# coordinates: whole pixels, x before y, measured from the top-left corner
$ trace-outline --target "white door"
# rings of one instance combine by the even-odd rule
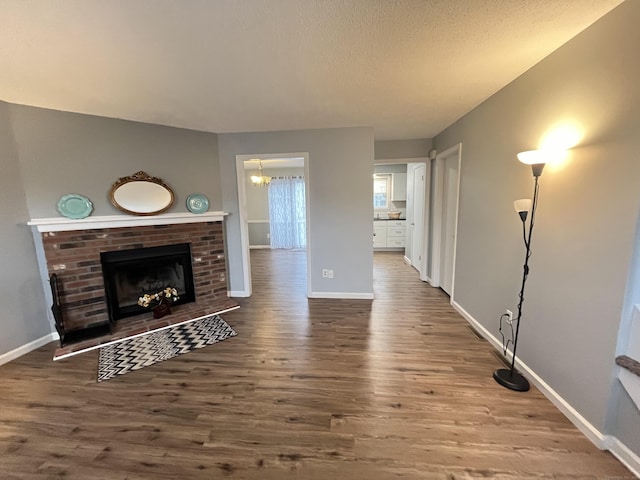
[[[413,169],[413,212],[412,221],[410,226],[411,230],[411,264],[417,271],[422,273],[422,266],[423,244],[425,192],[425,178],[426,166],[422,164]]]
[[[446,159],[444,167],[443,198],[443,213],[442,238],[441,287],[447,294],[452,295],[453,285],[454,262],[456,229],[458,200],[458,155]]]

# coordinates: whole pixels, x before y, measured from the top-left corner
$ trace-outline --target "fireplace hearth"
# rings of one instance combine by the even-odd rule
[[[170,245],[103,252],[100,256],[104,281],[107,307],[110,321],[114,322],[120,319],[140,314],[148,310],[137,304],[138,298],[146,293],[152,294],[162,290],[167,287],[176,288],[180,298],[174,303],[178,305],[195,301],[195,294],[191,258],[190,244],[184,243]]]

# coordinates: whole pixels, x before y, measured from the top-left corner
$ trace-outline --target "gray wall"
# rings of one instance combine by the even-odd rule
[[[26,223],[29,219],[26,197],[22,184],[18,153],[15,147],[9,114],[9,105],[0,101],[0,158],[2,158],[2,173],[0,177],[0,199],[2,206],[0,210],[0,285],[0,332],[0,355],[52,333],[48,319],[44,297],[35,254],[32,233]]]
[[[208,133],[93,116],[9,104],[30,215],[35,218],[60,216],[55,208],[59,198],[68,193],[78,193],[89,197],[94,205],[94,215],[112,215],[121,213],[110,203],[108,195],[112,184],[119,178],[143,170],[153,176],[162,178],[174,191],[175,203],[169,212],[187,212],[185,200],[189,194],[197,192],[205,194],[210,200],[210,210],[217,211],[222,209],[217,153],[217,134]]]
[[[537,148],[546,130],[567,119],[580,125],[584,136],[563,168],[546,168],[541,178],[540,203],[536,221],[518,356],[600,431],[605,431],[608,404],[619,410],[617,420],[609,430],[640,455],[640,415],[622,395],[613,376],[617,341],[640,201],[640,58],[638,54],[640,2],[627,1],[437,136],[434,142],[439,152],[461,141],[463,148],[455,292],[455,301],[498,337],[498,318],[505,308],[515,309],[521,279],[523,252],[520,222],[512,208],[513,200],[532,195],[533,181],[530,169],[516,161],[516,152]]]
[[[427,157],[429,151],[432,147],[432,139],[425,138],[425,139],[392,140],[386,141],[375,141],[375,159],[393,159],[412,158]]]
[[[233,291],[244,291],[241,265],[240,228],[238,213],[236,163],[235,155],[250,155],[309,152],[309,172],[307,181],[310,215],[308,219],[311,241],[308,249],[311,261],[311,287],[314,292],[338,292],[358,294],[371,294],[373,282],[373,254],[371,246],[372,190],[371,177],[373,173],[373,132],[371,128],[359,127],[355,128],[327,129],[253,133],[219,134],[220,169],[222,178],[224,210],[230,212],[227,222],[227,233],[229,261],[229,280]],[[334,269],[334,279],[321,278],[322,268]]]

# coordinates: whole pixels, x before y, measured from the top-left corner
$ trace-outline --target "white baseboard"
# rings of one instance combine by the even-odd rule
[[[40,338],[19,347],[15,349],[0,355],[0,365],[5,364],[17,358],[41,347],[53,341],[57,341],[59,338],[57,331],[46,335]]]
[[[529,380],[599,449],[608,450],[636,476],[640,479],[640,457],[633,452],[617,438],[610,435],[606,435],[601,432],[586,419],[527,365],[516,357],[516,364],[521,373]],[[461,314],[470,324],[478,332],[500,352],[502,351],[502,342],[476,320],[463,308],[453,300],[452,307]]]
[[[308,294],[308,298],[315,298],[338,299],[353,299],[374,300],[374,293],[360,293],[338,292],[312,292]]]
[[[546,396],[581,432],[600,449],[604,449],[604,443],[605,435],[598,430],[527,365],[518,358],[516,358],[516,365],[519,371]],[[502,352],[502,342],[476,320],[456,302],[452,301],[452,305],[473,327],[499,351]],[[509,357],[512,355],[508,349]]]
[[[615,437],[603,434],[587,420],[530,368],[516,357],[516,364],[521,373],[528,379],[597,447],[603,450],[609,450],[617,458],[635,475],[640,479],[640,457],[633,452]],[[452,302],[453,308],[457,311],[486,339],[499,351],[502,351],[502,343],[456,302]]]
[[[640,478],[640,457],[633,452],[617,438],[612,436],[606,435],[604,441],[603,449],[609,450],[614,456],[638,478]]]
[[[242,298],[246,297],[250,297],[250,295],[248,291],[243,291],[245,290],[241,291],[228,291],[227,294],[228,297],[242,297]]]

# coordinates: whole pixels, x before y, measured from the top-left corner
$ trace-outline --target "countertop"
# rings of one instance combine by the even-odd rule
[[[373,221],[387,221],[402,220],[406,220],[406,218],[390,219],[392,218],[373,218]]]

